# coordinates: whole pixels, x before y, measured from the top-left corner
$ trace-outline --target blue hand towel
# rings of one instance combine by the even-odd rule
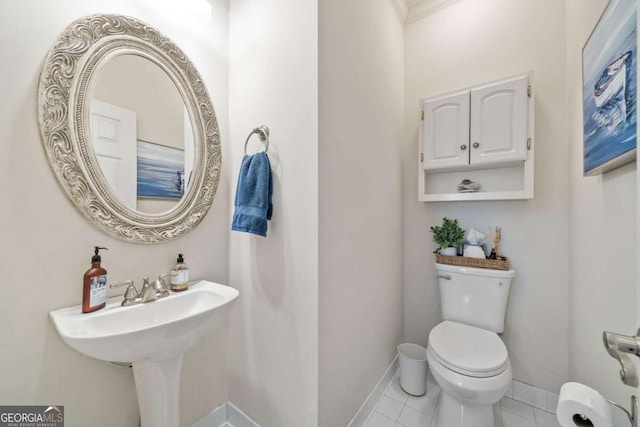
[[[235,211],[232,223],[232,230],[246,232],[266,237],[267,233],[267,220],[271,220],[272,214],[272,195],[273,189],[271,169],[268,157],[264,151],[253,155],[245,155],[243,158],[238,179],[235,202]]]

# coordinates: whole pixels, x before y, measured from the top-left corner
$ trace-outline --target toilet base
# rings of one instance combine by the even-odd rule
[[[495,419],[492,405],[470,405],[461,403],[442,390],[436,416],[435,427],[495,427]]]

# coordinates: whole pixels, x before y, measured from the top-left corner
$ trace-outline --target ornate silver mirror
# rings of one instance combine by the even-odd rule
[[[76,20],[64,31],[46,57],[39,85],[39,121],[42,141],[51,166],[61,186],[69,198],[91,223],[115,237],[132,242],[151,244],[173,239],[194,228],[204,217],[213,201],[219,180],[221,160],[219,129],[213,107],[202,79],[194,66],[178,46],[151,26],[127,16],[97,14]]]

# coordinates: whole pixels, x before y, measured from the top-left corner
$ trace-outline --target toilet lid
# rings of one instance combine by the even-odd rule
[[[449,368],[464,375],[476,377],[486,377],[496,375],[504,371],[507,367],[508,355],[506,347],[496,333],[471,326],[449,321],[444,321],[432,329],[429,335],[428,345],[440,361]]]

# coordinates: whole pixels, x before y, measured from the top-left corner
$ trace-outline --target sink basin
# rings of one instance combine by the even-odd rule
[[[51,321],[65,343],[82,354],[105,361],[132,363],[140,408],[142,426],[179,426],[179,382],[183,353],[226,322],[230,310],[239,293],[236,289],[204,280],[192,283],[187,291],[173,293],[168,297],[151,302],[125,307],[121,307],[122,297],[111,298],[104,309],[92,313],[82,314],[80,305],[49,312]]]
[[[197,343],[201,338],[226,321],[230,309],[239,293],[236,289],[223,285],[206,281],[200,281],[191,285],[187,291],[172,294],[168,297],[151,302],[127,307],[121,307],[122,297],[111,298],[104,309],[92,313],[82,314],[80,305],[50,312],[50,317],[56,329],[66,344],[83,354],[100,360],[116,362],[135,362],[147,359],[160,360],[178,356]]]

